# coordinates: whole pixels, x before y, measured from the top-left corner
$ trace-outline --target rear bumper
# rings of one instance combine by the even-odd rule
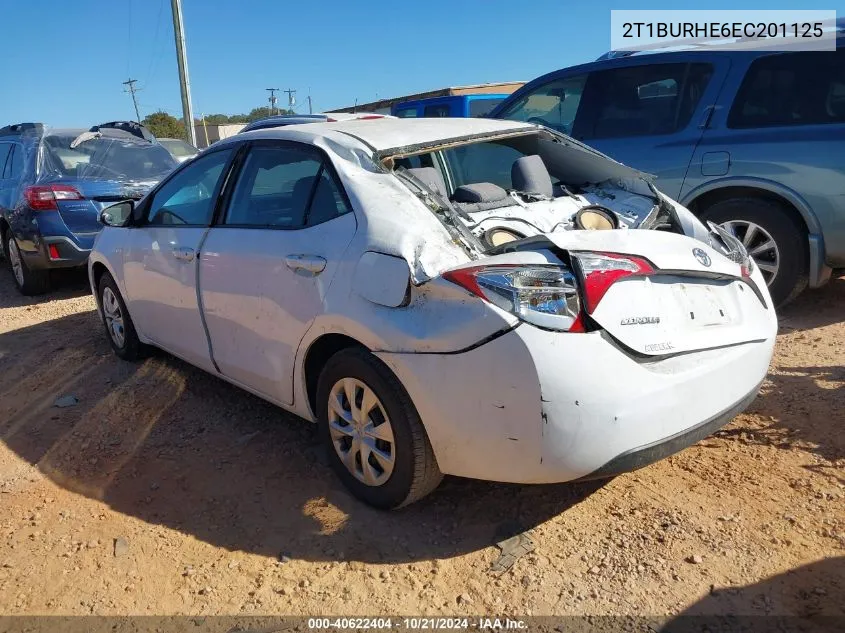
[[[79,267],[86,264],[91,248],[84,248],[78,243],[82,241],[77,235],[77,242],[66,236],[43,236],[34,241],[30,250],[20,249],[29,268],[36,270]],[[59,258],[52,257],[49,250],[52,244],[58,252]],[[95,235],[84,241],[93,242]]]
[[[71,232],[57,211],[43,211],[33,215],[34,222],[13,227],[20,251],[30,269],[37,270],[78,267],[85,265],[99,230],[80,233]],[[52,244],[58,252],[58,257],[52,257],[49,250]]]
[[[606,476],[643,466],[692,444],[723,425],[752,401],[767,373],[772,354],[777,325],[773,312],[758,341],[649,361],[634,359],[605,333],[572,334],[544,331],[524,323],[477,348],[454,354],[377,353],[396,374],[417,406],[442,472],[472,478],[517,483],[551,483]]]
[[[606,478],[639,469],[672,455],[690,446],[707,437],[727,424],[737,415],[746,409],[756,397],[759,389],[759,384],[740,401],[712,418],[674,435],[641,447],[629,450],[617,456],[595,471],[578,479],[578,481],[583,481]]]

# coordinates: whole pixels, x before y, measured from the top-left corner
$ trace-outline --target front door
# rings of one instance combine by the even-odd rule
[[[664,63],[645,63],[592,72],[586,84],[572,135],[622,163],[658,177],[656,185],[673,199],[679,196],[693,154],[711,114],[710,107],[715,103],[726,73],[728,60],[706,58],[701,61]]]
[[[296,351],[312,320],[325,311],[325,299],[334,273],[357,227],[349,202],[327,157],[314,147],[288,142],[262,141],[254,143],[247,152],[228,207],[220,222],[211,229],[204,244],[199,265],[201,299],[215,362],[223,374],[272,400],[292,404],[292,374]]]
[[[125,261],[124,274],[130,312],[139,331],[160,347],[209,371],[214,371],[197,299],[197,267],[201,244],[211,222],[217,198],[233,149],[227,148],[200,157],[176,174],[154,193],[142,225],[132,229]]]

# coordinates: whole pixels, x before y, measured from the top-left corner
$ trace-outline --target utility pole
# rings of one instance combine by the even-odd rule
[[[293,107],[296,103],[295,94],[297,90],[288,89],[281,92],[288,93],[288,101],[289,109],[293,110]]]
[[[269,116],[273,116],[273,109],[274,111],[277,99],[275,96],[275,92],[280,90],[277,88],[267,88],[266,90],[270,92],[270,96],[268,100],[270,104],[268,111]]]
[[[309,114],[313,114],[312,103],[312,99],[310,93],[308,97],[308,102]]]
[[[184,33],[181,0],[171,0],[172,14],[177,55],[178,66],[180,81],[180,89],[187,139],[190,144],[197,145],[191,101],[190,86],[186,55],[186,49]]]
[[[135,83],[138,81],[130,78],[122,84],[128,87],[123,92],[129,92],[132,98],[136,115],[136,119],[140,126],[141,120],[139,112],[138,105],[135,94],[139,89],[135,88]]]

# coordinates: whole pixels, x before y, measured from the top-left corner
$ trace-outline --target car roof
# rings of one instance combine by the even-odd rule
[[[312,138],[323,137],[342,143],[345,135],[348,146],[350,137],[363,143],[376,152],[383,153],[398,148],[430,145],[477,136],[517,133],[529,133],[538,129],[535,125],[514,121],[477,118],[422,118],[416,119],[381,118],[369,120],[350,120],[331,123],[314,123],[257,130],[236,135],[241,137],[264,138],[289,138],[294,135],[300,139],[306,134]]]
[[[302,114],[295,114],[275,115],[248,123],[241,132],[272,127],[277,127],[300,124],[332,121],[333,122],[358,119],[363,118],[370,118],[389,117],[390,115],[369,112],[353,113],[328,113]]]

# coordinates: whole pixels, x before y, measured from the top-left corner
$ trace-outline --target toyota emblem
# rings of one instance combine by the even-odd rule
[[[706,267],[710,267],[711,263],[711,259],[707,253],[703,249],[699,248],[694,248],[692,252],[695,257],[702,265]]]

